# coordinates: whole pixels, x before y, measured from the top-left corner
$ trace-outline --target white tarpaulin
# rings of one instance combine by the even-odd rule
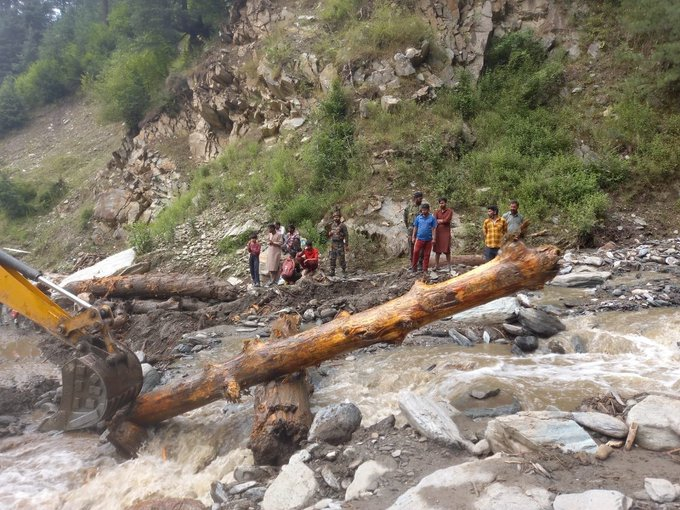
[[[118,271],[127,267],[133,264],[135,257],[135,252],[133,247],[106,258],[89,267],[80,270],[68,276],[59,283],[62,287],[69,283],[77,281],[89,280],[95,278],[110,276],[114,274]]]

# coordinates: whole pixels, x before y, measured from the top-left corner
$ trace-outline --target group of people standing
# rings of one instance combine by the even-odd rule
[[[485,246],[484,251],[484,260],[489,261],[496,257],[506,235],[512,235],[517,239],[521,234],[524,217],[519,212],[519,202],[516,200],[511,200],[509,206],[509,210],[500,217],[497,205],[489,205],[487,208],[487,217],[483,224],[483,230]]]
[[[294,283],[305,275],[314,273],[319,268],[319,253],[311,240],[305,240],[304,245],[295,225],[291,223],[285,230],[279,222],[268,225],[266,266],[269,277],[267,286],[275,285],[281,277],[286,284]],[[331,245],[329,256],[330,270],[329,274],[334,277],[336,264],[340,265],[344,277],[347,271],[345,252],[349,249],[348,240],[348,230],[342,219],[340,211],[336,209],[333,214],[333,220],[328,229],[327,235]],[[259,267],[262,247],[258,240],[257,232],[251,234],[250,238],[245,248],[246,252],[249,256],[249,267],[252,281],[254,286],[259,287],[261,283]]]
[[[411,272],[428,271],[431,252],[435,253],[435,270],[443,269],[440,263],[441,256],[445,255],[446,271],[451,272],[451,224],[453,213],[445,197],[438,198],[438,207],[432,214],[429,203],[423,201],[423,192],[415,191],[412,202],[403,210],[403,220],[408,234],[409,254],[409,264]],[[319,268],[319,253],[310,240],[303,242],[295,226],[291,223],[285,230],[278,222],[268,225],[266,261],[269,278],[268,286],[273,285],[281,278],[287,283],[293,283],[306,274],[314,273]],[[508,212],[499,217],[497,205],[488,205],[487,216],[482,227],[484,238],[484,257],[487,261],[496,257],[506,234],[519,236],[525,219],[519,212],[519,202],[511,199]],[[330,245],[329,258],[330,276],[335,276],[337,264],[341,268],[343,277],[347,272],[346,253],[349,249],[349,237],[347,227],[343,221],[340,211],[336,209],[333,213],[331,223],[326,230]],[[245,249],[249,257],[249,269],[254,286],[260,287],[260,256],[262,249],[257,233],[252,233]]]
[[[438,209],[431,214],[429,203],[423,201],[423,193],[417,190],[413,195],[413,202],[405,208],[403,215],[409,243],[410,267],[411,272],[423,271],[427,272],[429,268],[429,262],[431,251],[435,253],[435,270],[441,270],[440,261],[441,255],[445,255],[447,266],[447,271],[451,273],[451,223],[453,212],[448,206],[446,198],[442,197],[438,199]],[[515,200],[510,200],[509,209],[502,217],[498,215],[498,208],[495,204],[487,207],[488,218],[484,221],[482,229],[484,236],[484,257],[487,261],[495,258],[506,235],[511,234],[516,237],[520,235],[524,218],[519,212],[519,202]]]

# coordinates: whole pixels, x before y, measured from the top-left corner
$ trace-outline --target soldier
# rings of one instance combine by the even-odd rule
[[[333,214],[333,221],[330,226],[328,237],[331,243],[330,252],[330,277],[335,275],[336,261],[339,257],[339,263],[342,269],[343,276],[346,276],[346,267],[345,252],[349,250],[348,239],[348,229],[342,220],[340,211],[336,210]]]

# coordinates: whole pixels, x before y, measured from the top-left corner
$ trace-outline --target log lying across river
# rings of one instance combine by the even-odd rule
[[[237,400],[243,389],[310,367],[349,351],[382,342],[401,343],[408,333],[434,321],[524,289],[540,288],[556,274],[560,250],[552,245],[529,250],[520,240],[506,245],[497,258],[455,278],[430,285],[419,281],[404,295],[378,306],[353,315],[345,314],[321,326],[284,338],[267,342],[256,340],[247,341],[239,355],[223,363],[207,367],[201,374],[156,389],[138,397],[125,419],[139,426],[149,426],[220,399]]]
[[[141,274],[139,275],[114,276],[82,281],[72,282],[65,286],[66,290],[75,294],[90,293],[96,297],[118,298],[165,299],[178,296],[209,300],[216,300],[225,302],[234,300],[239,296],[239,292],[233,285],[226,281],[208,277],[177,274]]]

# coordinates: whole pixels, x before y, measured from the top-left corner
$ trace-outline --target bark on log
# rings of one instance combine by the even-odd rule
[[[114,276],[70,283],[66,286],[66,290],[76,294],[88,291],[97,297],[155,299],[166,299],[176,296],[185,296],[208,300],[231,301],[238,297],[238,291],[228,282],[208,277],[192,276],[177,274],[141,274],[143,275]]]
[[[298,448],[301,441],[306,439],[313,418],[310,408],[309,398],[312,389],[304,370],[286,377],[282,380],[272,381],[262,386],[258,387],[255,393],[255,419],[248,446],[252,450],[256,465],[281,465],[287,462],[290,457]]]
[[[522,242],[512,242],[504,247],[499,256],[487,263],[452,279],[432,285],[417,281],[408,293],[377,307],[352,315],[339,317],[323,325],[289,337],[267,343],[257,340],[245,341],[242,353],[224,363],[207,367],[201,374],[138,396],[127,419],[141,426],[152,425],[219,399],[238,400],[242,389],[280,377],[320,363],[345,352],[383,342],[400,343],[409,332],[437,320],[521,290],[539,288],[555,275],[559,258],[559,249],[551,245],[529,250]]]

